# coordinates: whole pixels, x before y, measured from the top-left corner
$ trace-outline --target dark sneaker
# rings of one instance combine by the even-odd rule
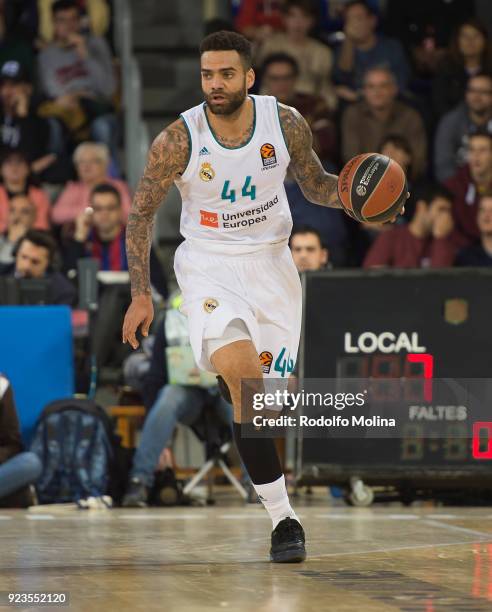
[[[148,490],[141,480],[137,478],[131,478],[128,488],[124,496],[122,503],[122,507],[141,507],[139,508],[147,507]]]
[[[287,517],[278,523],[272,533],[271,540],[270,561],[278,563],[297,563],[306,560],[305,540],[305,536],[303,528],[297,520]]]

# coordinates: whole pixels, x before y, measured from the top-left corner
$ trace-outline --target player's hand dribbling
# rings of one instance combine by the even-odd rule
[[[129,342],[133,349],[137,349],[139,345],[136,335],[137,331],[141,324],[141,332],[144,337],[148,336],[150,325],[153,319],[154,313],[152,299],[150,295],[139,295],[133,297],[130,305],[126,313],[123,325],[122,339],[123,343]]]

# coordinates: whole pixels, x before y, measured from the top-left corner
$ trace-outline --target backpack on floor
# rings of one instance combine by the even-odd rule
[[[38,455],[43,465],[42,474],[35,485],[40,503],[53,503],[74,502],[90,496],[98,497],[110,492],[110,481],[113,470],[115,451],[115,438],[110,418],[103,409],[92,401],[69,398],[53,402],[45,407],[38,420],[30,450]]]

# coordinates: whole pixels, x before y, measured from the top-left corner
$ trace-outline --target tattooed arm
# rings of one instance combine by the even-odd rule
[[[166,195],[173,182],[186,168],[190,148],[187,131],[183,120],[179,119],[160,133],[152,143],[143,175],[139,183],[133,200],[126,231],[126,247],[131,286],[132,302],[126,314],[123,326],[123,342],[130,342],[133,348],[137,348],[136,331],[141,323],[143,336],[147,335],[153,316],[150,283],[149,263],[155,213]]]
[[[289,167],[307,200],[323,206],[338,208],[343,208],[338,198],[337,185],[338,176],[327,173],[323,168],[319,159],[312,148],[312,133],[306,121],[297,110],[279,103],[279,113],[281,125],[285,136],[291,160]]]

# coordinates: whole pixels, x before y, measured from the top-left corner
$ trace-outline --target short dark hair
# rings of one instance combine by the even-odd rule
[[[116,199],[119,206],[121,206],[121,196],[119,191],[112,185],[108,183],[101,183],[93,188],[90,194],[90,201],[92,202],[94,196],[98,194],[112,194]]]
[[[6,147],[1,151],[0,158],[0,165],[3,165],[7,161],[13,158],[17,158],[19,159],[29,166],[30,164],[29,158],[25,151],[21,149],[17,149]]]
[[[488,139],[491,146],[492,148],[492,134],[491,134],[485,129],[480,129],[476,131],[469,134],[468,135],[468,144],[474,138],[480,137]]]
[[[265,59],[261,67],[262,75],[264,75],[268,69],[272,64],[279,63],[288,64],[292,69],[294,76],[298,76],[299,72],[299,66],[296,60],[290,55],[286,53],[280,52],[268,55]]]
[[[199,51],[201,56],[204,52],[213,51],[236,51],[240,56],[246,71],[252,67],[252,50],[250,41],[240,34],[231,31],[221,30],[208,35],[204,38],[200,45]]]
[[[29,229],[19,241],[16,248],[16,253],[18,251],[24,241],[28,241],[36,245],[36,246],[44,248],[48,250],[49,258],[49,264],[52,265],[57,251],[57,246],[55,240],[50,232],[45,230]]]
[[[491,191],[490,189],[486,191],[479,196],[479,206],[483,199],[492,199],[492,189]]]
[[[473,79],[480,78],[484,78],[488,79],[492,81],[492,74],[488,72],[484,71],[480,71],[480,72],[473,74],[468,77],[467,85]]]
[[[58,0],[52,4],[52,14],[54,15],[59,12],[67,10],[75,9],[79,14],[80,12],[79,7],[77,3],[73,0]]]
[[[447,188],[437,182],[429,181],[424,181],[416,186],[414,190],[412,191],[410,200],[415,203],[420,200],[429,204],[438,197],[441,197],[452,202],[454,201],[453,195]]]
[[[318,11],[317,7],[312,0],[287,0],[284,5],[283,12],[286,13],[292,8],[298,8],[306,14],[310,16],[315,19],[318,17]]]
[[[311,226],[307,225],[301,225],[299,226],[295,226],[292,231],[289,240],[289,248],[291,245],[292,239],[297,235],[314,234],[318,239],[320,244],[320,248],[326,248],[323,242],[322,236],[319,231],[315,228]]]
[[[397,148],[403,151],[411,157],[413,157],[413,153],[409,143],[405,137],[398,134],[388,134],[382,141],[379,148],[380,152],[386,144],[393,144]]]
[[[364,0],[349,0],[351,1],[347,2],[344,8],[344,13],[345,13],[351,8],[354,6],[361,5],[366,10],[368,14],[370,14],[374,16],[378,16],[374,9],[370,6],[368,2]]]

